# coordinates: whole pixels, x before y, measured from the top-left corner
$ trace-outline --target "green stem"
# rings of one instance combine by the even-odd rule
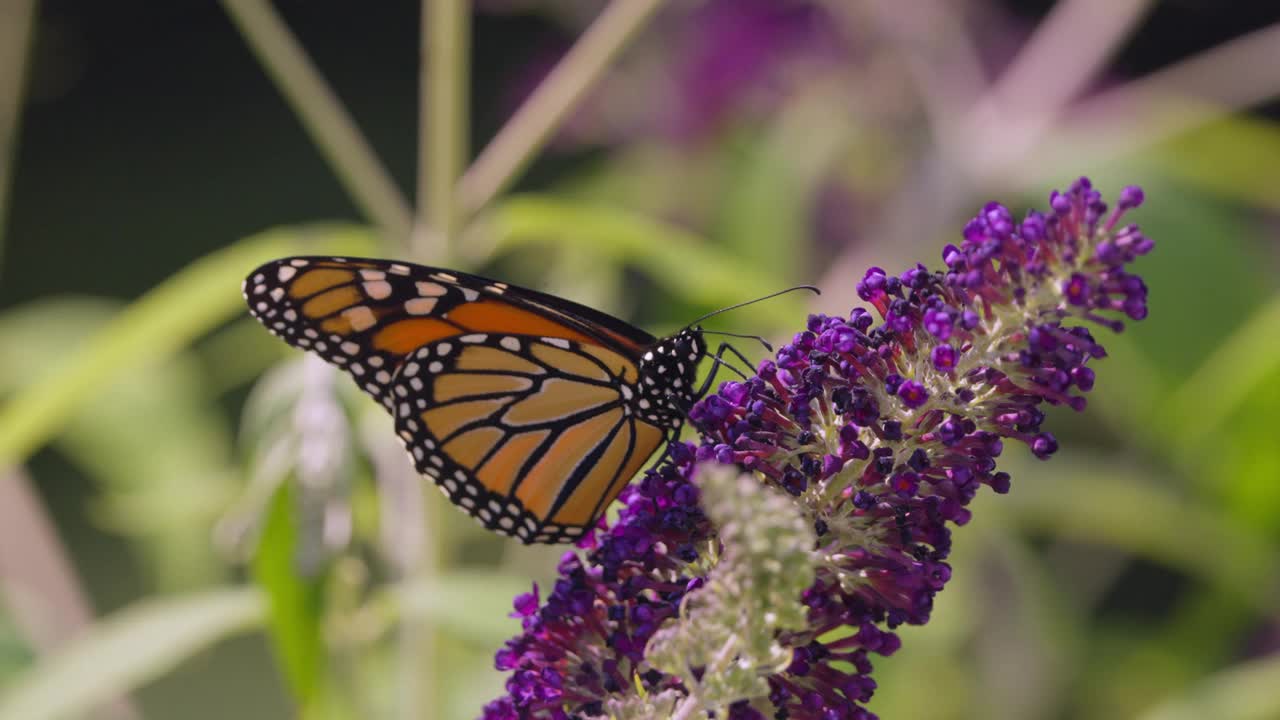
[[[1168,396],[1163,411],[1156,416],[1166,424],[1165,437],[1176,438],[1169,451],[1189,467],[1196,467],[1195,459],[1203,457],[1204,448],[1211,444],[1220,428],[1254,396],[1260,384],[1273,375],[1280,362],[1280,345],[1274,339],[1280,331],[1280,295],[1276,295],[1257,310],[1211,353],[1196,371]]]
[[[10,0],[0,4],[0,261],[3,257],[4,230],[7,224],[8,192],[13,173],[13,161],[15,157],[25,83],[27,54],[32,32],[35,0]]]
[[[479,211],[516,180],[519,174],[600,79],[618,55],[639,32],[660,6],[663,0],[613,0],[516,113],[503,127],[461,178],[458,189],[458,202],[464,217]]]
[[[398,689],[400,694],[399,717],[405,720],[432,720],[439,716],[438,709],[441,704],[437,657],[438,641],[436,624],[429,618],[420,616],[402,618],[399,633]],[[416,562],[400,580],[404,582],[425,582],[433,589],[438,588],[442,533],[440,527],[436,497],[428,495],[420,499],[424,517],[417,518],[425,531],[421,535],[423,542]],[[428,493],[434,494],[434,489],[427,488]]]
[[[398,498],[404,505],[383,521],[399,523],[398,532],[388,540],[398,541],[386,549],[398,583],[421,584],[432,592],[440,592],[440,569],[445,535],[440,530],[438,507],[440,495],[426,484],[410,466],[397,442],[387,441],[387,453],[391,456],[378,470],[383,474],[382,493],[395,486],[402,493]],[[424,614],[403,614],[400,619],[398,634],[397,688],[399,693],[398,716],[404,720],[432,720],[439,716],[440,696],[437,625],[434,619]]]
[[[459,214],[456,199],[456,183],[469,154],[470,4],[467,0],[422,0],[421,35],[420,107],[417,206],[411,249],[413,256],[436,264],[450,265],[457,233]],[[409,618],[402,621],[399,634],[399,714],[406,720],[431,720],[439,715],[438,650],[437,627],[427,618]],[[404,579],[435,585],[443,558],[447,557],[438,520],[439,496],[429,492],[419,503],[422,513],[409,513],[409,520],[420,527],[412,534],[424,540],[404,570]]]
[[[267,0],[222,0],[223,6],[264,68],[282,93],[350,196],[366,217],[375,224],[389,241],[402,241],[410,235],[411,213],[408,205],[386,168],[380,163],[370,145],[289,29]]]
[[[420,258],[429,258],[439,264],[448,264],[457,229],[459,214],[456,199],[456,184],[469,155],[470,3],[462,0],[422,0],[422,58],[419,142],[418,217],[413,244],[414,254]]]

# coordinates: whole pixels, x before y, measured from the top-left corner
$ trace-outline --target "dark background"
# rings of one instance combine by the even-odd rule
[[[191,259],[265,227],[319,218],[361,219],[220,6],[211,2],[74,2],[52,0],[42,3],[16,166],[4,262],[0,269],[0,307],[52,293],[89,293],[131,299]],[[276,5],[402,187],[411,190],[416,155],[418,3],[289,2]],[[1280,4],[1266,0],[1227,3],[1184,0],[1159,3],[1115,59],[1113,71],[1123,76],[1141,75],[1280,19]],[[481,146],[515,104],[513,84],[523,81],[524,65],[570,38],[563,29],[535,14],[476,14],[473,50],[474,146]],[[1051,7],[1050,2],[1004,2],[1029,27]]]

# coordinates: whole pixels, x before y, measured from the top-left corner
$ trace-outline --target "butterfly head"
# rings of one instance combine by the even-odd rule
[[[696,377],[699,363],[706,354],[706,346],[700,327],[689,327],[656,343],[641,357],[640,368],[639,407],[655,424],[675,428],[681,425],[686,414],[698,397]]]

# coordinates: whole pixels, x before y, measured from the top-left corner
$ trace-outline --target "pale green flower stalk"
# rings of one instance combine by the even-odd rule
[[[695,481],[702,491],[703,506],[717,530],[725,552],[718,558],[710,551],[711,568],[701,589],[686,596],[679,619],[662,626],[649,641],[645,656],[656,669],[679,678],[689,693],[672,717],[681,718],[700,717],[743,698],[767,695],[766,677],[786,668],[793,653],[777,640],[780,631],[804,629],[807,609],[800,601],[801,593],[812,584],[814,575],[811,553],[815,541],[813,529],[794,502],[778,491],[728,466],[704,466]]]

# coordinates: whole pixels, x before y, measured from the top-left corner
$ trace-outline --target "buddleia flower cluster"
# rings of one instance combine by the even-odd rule
[[[1012,478],[996,468],[1007,442],[1022,445],[1044,460],[1059,448],[1054,435],[1043,428],[1046,404],[1083,410],[1096,379],[1090,362],[1106,355],[1089,326],[1116,331],[1147,315],[1147,288],[1127,267],[1154,244],[1121,218],[1144,200],[1138,187],[1125,188],[1112,209],[1083,177],[1064,192],[1052,192],[1049,212],[1030,212],[1020,221],[1003,205],[989,204],[963,228],[962,241],[942,250],[943,270],[918,265],[897,275],[872,267],[856,285],[867,306],[842,317],[812,315],[805,328],[744,382],[728,382],[693,407],[688,417],[701,440],[673,444],[667,460],[623,492],[621,515],[560,561],[559,578],[543,602],[536,588],[514,602],[524,630],[496,655],[497,669],[510,671],[506,695],[485,707],[485,719],[647,717],[815,720],[871,720],[872,659],[899,650],[898,626],[927,623],[935,596],[950,579],[951,530],[970,521],[969,503],[983,486],[1008,493]],[[731,491],[705,467],[737,467],[761,492]],[[771,552],[751,543],[750,528],[771,536]]]

